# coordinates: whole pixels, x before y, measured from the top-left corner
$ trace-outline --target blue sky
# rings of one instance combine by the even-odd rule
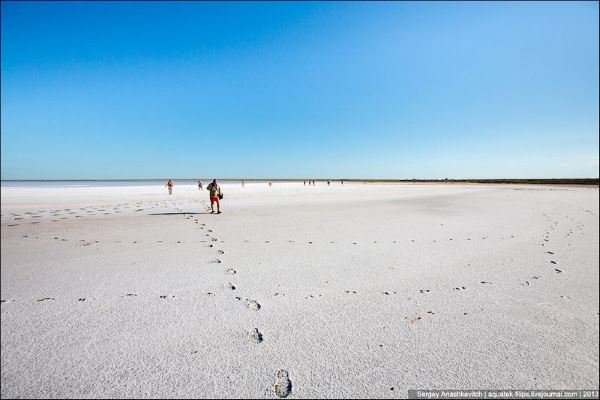
[[[300,2],[296,3],[112,2],[2,2],[1,159],[2,179],[154,178],[234,177],[461,178],[598,177],[599,129],[599,6],[597,2],[465,3],[435,2],[398,3],[354,2]]]

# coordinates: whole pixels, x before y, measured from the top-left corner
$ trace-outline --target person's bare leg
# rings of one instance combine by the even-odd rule
[[[218,200],[216,201],[217,205],[217,212],[218,214],[221,213],[220,210],[220,201]]]

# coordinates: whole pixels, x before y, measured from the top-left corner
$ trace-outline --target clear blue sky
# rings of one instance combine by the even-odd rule
[[[1,105],[1,166],[3,179],[211,177],[506,178],[598,177],[599,127],[599,2],[470,3],[428,2],[408,3],[344,2],[252,3],[152,2],[146,3],[2,2]]]

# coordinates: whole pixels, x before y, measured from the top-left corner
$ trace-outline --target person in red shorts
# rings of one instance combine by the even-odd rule
[[[213,179],[212,183],[209,184],[206,189],[209,191],[209,195],[211,206],[211,213],[214,213],[214,204],[216,201],[217,207],[217,214],[221,214],[220,207],[220,198],[221,200],[223,196],[221,190],[221,189],[216,180],[217,179]]]

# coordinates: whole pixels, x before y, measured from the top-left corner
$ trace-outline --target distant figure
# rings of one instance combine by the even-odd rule
[[[268,184],[270,188],[272,185],[272,183],[270,182]]]
[[[344,183],[342,179],[341,181],[341,185],[345,184]]]
[[[244,186],[245,188],[245,182],[243,179],[241,183],[243,188]]]
[[[304,186],[306,186],[306,179],[304,182]]]
[[[211,206],[211,213],[214,213],[214,208],[213,206],[216,201],[217,204],[217,214],[221,214],[220,207],[220,199],[224,198],[223,197],[223,193],[222,195],[221,189],[216,180],[214,178],[211,184],[207,185],[207,190],[209,191],[209,195]]]
[[[329,185],[330,187],[331,182],[329,179],[327,182],[328,187]]]
[[[168,194],[171,195],[172,195],[172,190],[174,185],[171,179],[169,179],[166,184],[165,186],[168,188]]]
[[[199,179],[198,183],[198,187],[200,191],[201,190],[203,189],[203,185],[201,181]]]
[[[315,180],[313,180],[312,183],[313,186],[315,186]]]

